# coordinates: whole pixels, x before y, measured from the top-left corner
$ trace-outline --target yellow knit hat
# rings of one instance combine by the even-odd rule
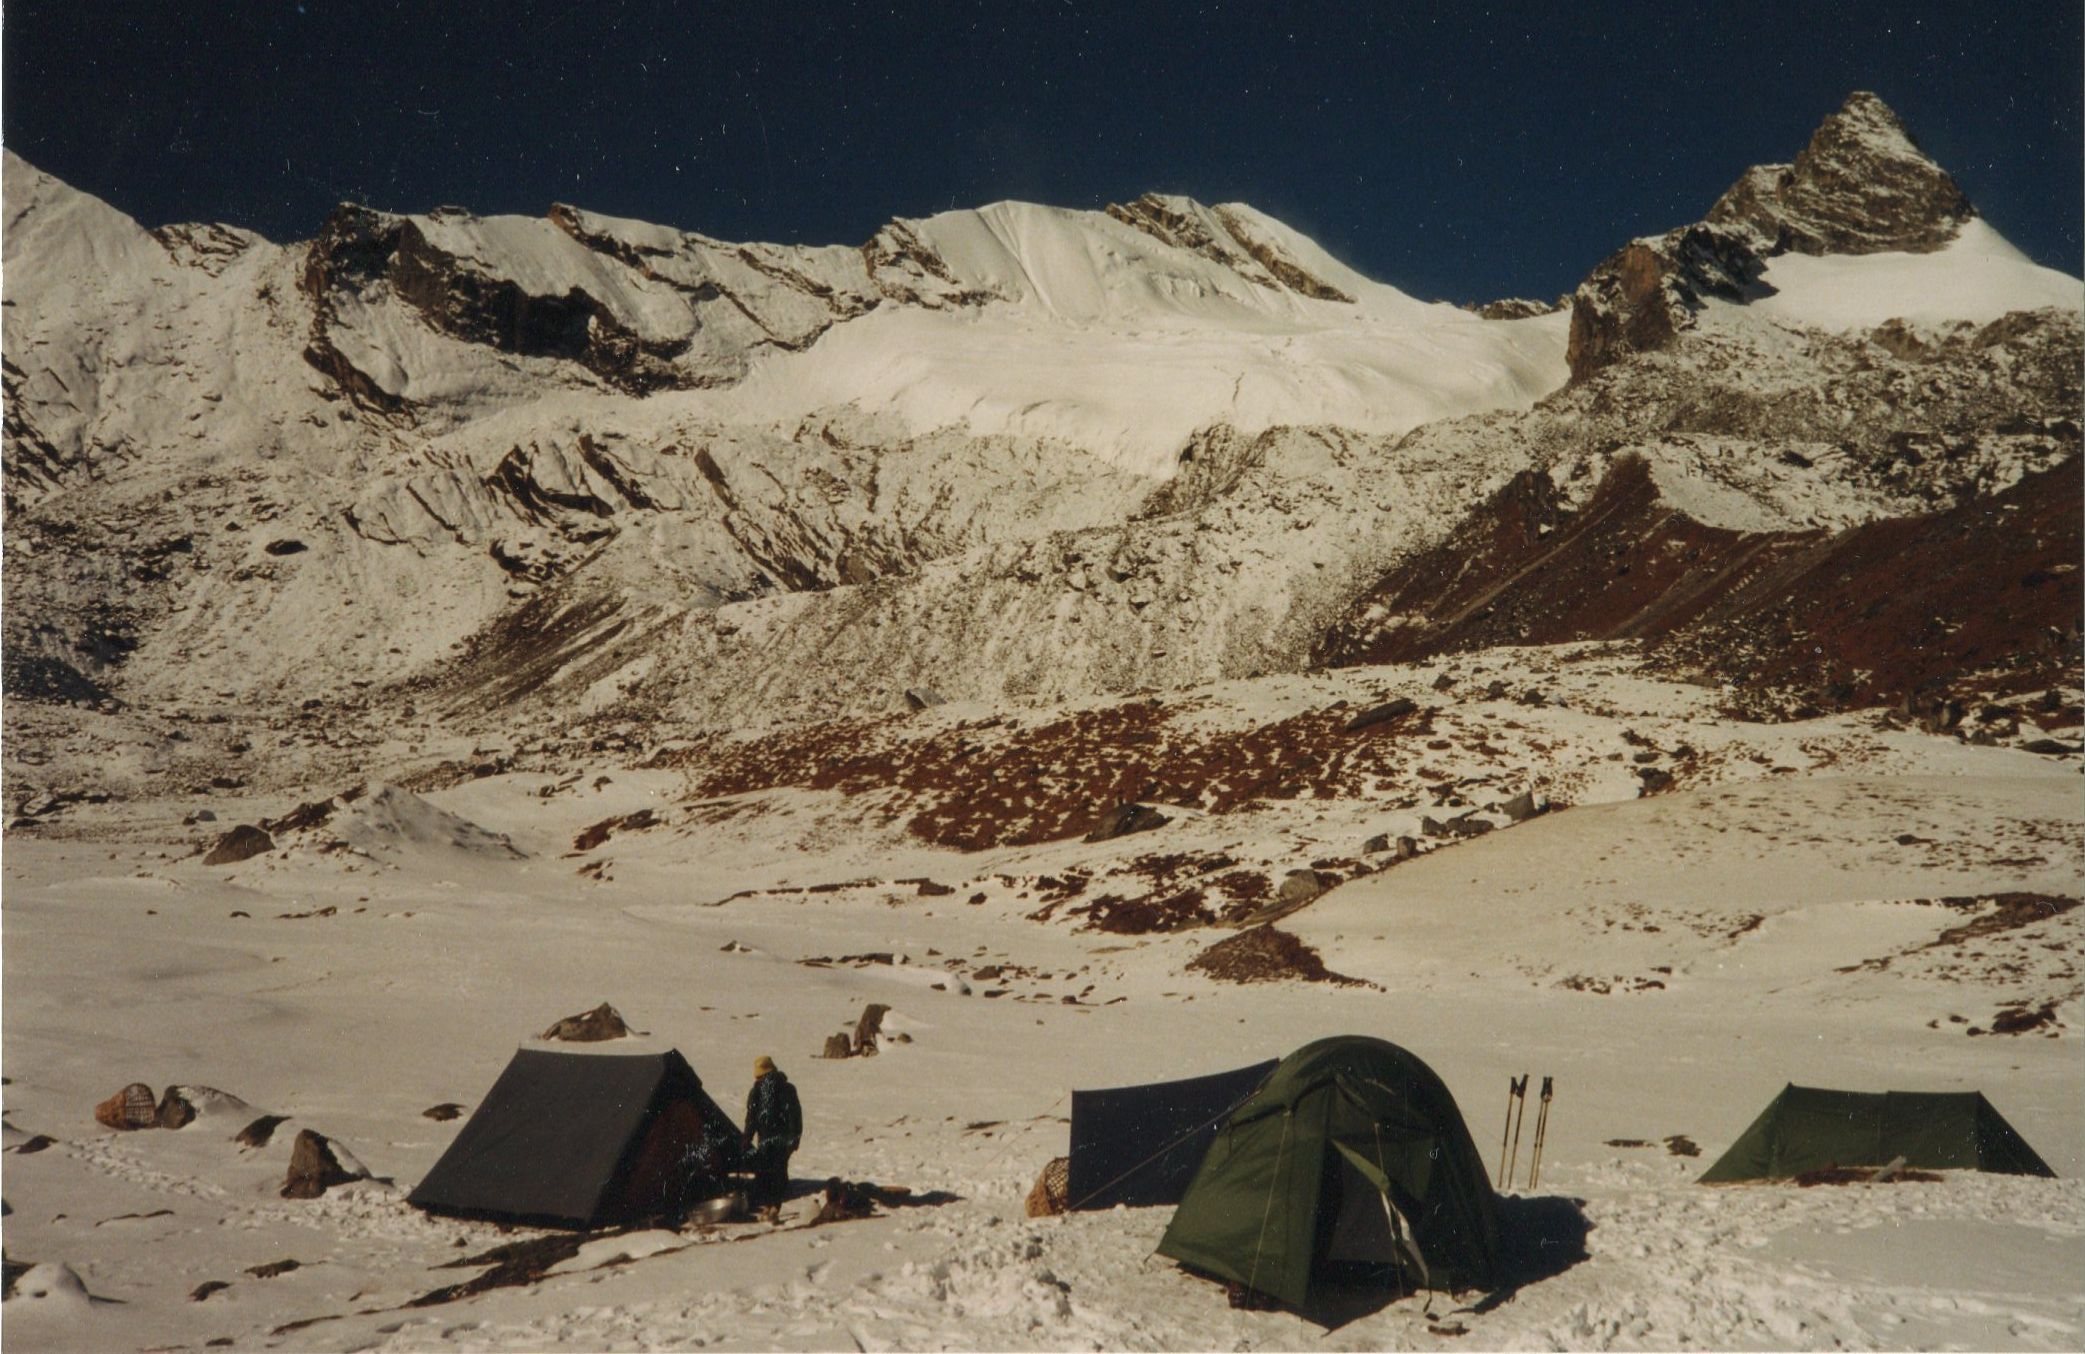
[[[765,1075],[775,1070],[776,1066],[772,1058],[767,1055],[759,1055],[754,1061],[754,1070],[756,1077]]]

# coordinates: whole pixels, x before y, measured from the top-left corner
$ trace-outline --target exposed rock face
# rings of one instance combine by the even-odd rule
[[[1294,910],[1320,897],[1329,887],[1326,877],[1312,868],[1289,871],[1276,893],[1277,905],[1286,910]]]
[[[1452,540],[1395,568],[1328,638],[1328,663],[1405,661],[1492,645],[1632,638],[1653,639],[1674,662],[1747,683],[1770,682],[1816,689],[1824,705],[1887,702],[1966,668],[1996,669],[2002,688],[2026,692],[2076,668],[2079,571],[2062,567],[2076,551],[2080,506],[2075,436],[2069,453],[2000,494],[1930,514],[1886,519],[1838,531],[1745,531],[1703,524],[1662,499],[1647,461],[1620,459],[1578,511],[1564,509],[1548,476],[1519,476]],[[1977,595],[1979,605],[1949,622],[1950,598]]]
[[[858,1020],[852,1038],[852,1051],[855,1056],[871,1056],[878,1052],[884,1017],[889,1014],[891,1007],[882,1003],[868,1003]]]
[[[250,1115],[253,1107],[237,1097],[225,1092],[204,1086],[169,1085],[161,1097],[157,1111],[157,1121],[161,1128],[178,1130],[202,1118],[223,1115]]]
[[[1632,354],[1660,350],[1691,326],[1706,297],[1743,300],[1765,267],[1751,233],[1725,226],[1699,224],[1629,244],[1598,266],[1573,295],[1570,337],[1566,355],[1575,381]]]
[[[1501,299],[1464,307],[1482,318],[1490,320],[1508,320],[1529,318],[1554,313],[1570,304],[1569,295],[1549,301],[1518,297]]]
[[[1917,148],[1897,115],[1875,94],[1859,90],[1822,123],[1792,165],[1755,167],[1732,186],[1707,214],[1709,223],[1747,226],[1761,234],[1772,253],[1861,254],[1889,251],[1930,252],[1951,242],[1975,211],[1955,181]]]
[[[1410,698],[1400,697],[1365,710],[1347,722],[1344,727],[1346,732],[1355,732],[1393,722],[1417,711],[1417,703]]]
[[[673,363],[689,348],[686,339],[653,338],[637,333],[595,295],[574,285],[560,293],[532,294],[519,281],[489,273],[468,258],[437,245],[421,222],[343,203],[309,249],[303,285],[324,316],[336,313],[340,304],[384,285],[438,333],[503,352],[573,361],[632,394],[699,383]],[[314,366],[338,378],[344,373],[322,354],[309,358]],[[350,379],[347,388],[368,398],[371,393]]]
[[[1355,298],[1312,274],[1273,242],[1254,229],[1250,220],[1234,208],[1204,208],[1190,200],[1149,192],[1128,205],[1110,204],[1107,214],[1159,240],[1224,264],[1251,280],[1316,299],[1352,303]]]

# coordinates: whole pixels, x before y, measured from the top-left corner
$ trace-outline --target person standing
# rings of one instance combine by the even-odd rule
[[[757,1207],[781,1202],[787,1192],[789,1159],[800,1143],[802,1128],[802,1111],[795,1087],[769,1056],[763,1055],[754,1060],[755,1079],[747,1098],[745,1129],[754,1174],[753,1202]]]

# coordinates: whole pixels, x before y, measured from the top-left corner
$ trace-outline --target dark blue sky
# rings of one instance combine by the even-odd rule
[[[152,223],[225,220],[282,240],[308,238],[342,198],[402,211],[447,204],[535,215],[557,200],[740,240],[858,244],[888,218],[1012,198],[1091,208],[1153,189],[1255,204],[1301,228],[1366,273],[1432,299],[1558,294],[1628,238],[1694,220],[1747,165],[1793,158],[1814,126],[1853,88],[1877,90],[2001,231],[2042,263],[2080,272],[2082,16],[2078,0],[1925,3],[1351,4],[942,3],[570,4],[94,3],[89,0],[6,0],[1,38],[0,138],[34,163]]]

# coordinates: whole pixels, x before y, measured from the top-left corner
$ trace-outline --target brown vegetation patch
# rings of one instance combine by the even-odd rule
[[[1141,934],[1173,932],[1209,924],[1212,919],[1204,910],[1205,893],[1199,888],[1189,888],[1169,895],[1127,899],[1115,894],[1103,895],[1072,909],[1072,915],[1084,917],[1087,928],[1113,934]]]
[[[1988,895],[1943,897],[1935,901],[1941,906],[1964,909],[1990,905],[1993,910],[1962,926],[1950,928],[1924,947],[1930,949],[1962,945],[1966,942],[2051,919],[2079,907],[2082,900],[2074,897],[2023,892],[2008,892]]]
[[[1434,711],[1420,710],[1381,728],[1398,736],[1346,732],[1355,712],[1345,701],[1258,726],[1227,730],[1175,728],[1173,718],[1195,707],[1141,699],[1072,714],[1027,728],[999,718],[964,722],[919,739],[908,721],[895,717],[791,728],[746,741],[715,734],[656,758],[649,764],[688,770],[695,798],[707,800],[787,787],[881,796],[875,813],[933,844],[968,850],[1036,844],[1085,834],[1115,805],[1181,804],[1220,814],[1257,800],[1344,796],[1370,792],[1385,780],[1405,778],[1408,734],[1430,733]]]
[[[1371,987],[1375,984],[1328,970],[1316,950],[1293,935],[1268,924],[1242,932],[1204,950],[1185,966],[1216,980],[1237,983],[1254,983],[1293,980],[1330,983],[1335,985]]]
[[[1988,1032],[1993,1035],[2016,1035],[2039,1029],[2048,1029],[2052,1033],[2061,1025],[2055,1016],[2055,1001],[2045,1001],[2037,1007],[2027,1002],[2014,1003],[2000,1010],[1994,1018]],[[1967,1032],[1973,1036],[1982,1032],[1973,1027]]]

